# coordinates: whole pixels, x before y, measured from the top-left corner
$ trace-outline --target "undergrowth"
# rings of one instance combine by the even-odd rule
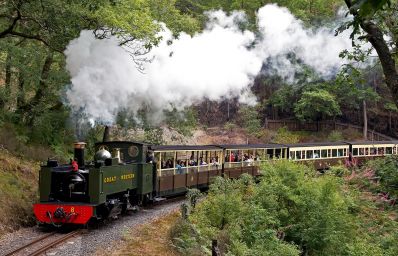
[[[212,185],[206,198],[195,206],[183,207],[183,214],[171,230],[171,240],[178,251],[185,255],[198,255],[209,254],[212,247],[212,241],[217,241],[216,249],[223,255],[376,255],[381,256],[398,255],[398,246],[396,242],[398,238],[397,209],[394,193],[387,189],[397,189],[390,184],[396,184],[396,167],[398,159],[387,158],[369,164],[360,169],[347,169],[342,166],[335,167],[324,174],[318,174],[309,167],[287,161],[270,162],[263,166],[263,176],[258,184],[250,176],[244,175],[238,180],[233,180],[218,178]]]
[[[37,190],[39,163],[32,161],[26,161],[12,155],[5,150],[0,150],[0,206],[0,236],[24,226],[30,226],[35,224],[32,206],[34,202],[37,202],[38,196]]]

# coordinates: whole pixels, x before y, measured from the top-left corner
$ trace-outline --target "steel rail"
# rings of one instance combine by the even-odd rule
[[[76,230],[71,232],[70,232],[51,242],[38,249],[31,253],[25,255],[33,256],[37,256],[40,255],[45,252],[49,249],[76,235],[80,233],[80,230]],[[32,241],[27,244],[26,244],[7,254],[4,256],[10,256],[18,253],[36,244],[45,240],[49,237],[57,233],[58,232],[52,232],[48,234],[47,234]]]
[[[4,256],[10,256],[19,252],[39,242],[44,240],[49,237],[55,234],[57,232],[52,232],[48,234],[47,234],[32,241],[27,244],[24,245],[9,253]]]
[[[49,249],[56,246],[57,245],[80,233],[80,230],[76,230],[61,236],[63,237],[56,239],[58,240],[53,241],[37,250],[34,252],[27,255],[31,256],[36,256],[40,255],[45,252]]]

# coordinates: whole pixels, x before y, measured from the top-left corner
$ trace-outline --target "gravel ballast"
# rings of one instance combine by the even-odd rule
[[[56,248],[47,251],[46,255],[66,256],[75,255],[92,255],[96,252],[100,251],[107,252],[111,252],[116,249],[113,248],[127,233],[131,229],[140,225],[150,222],[155,219],[168,214],[175,210],[179,209],[180,204],[185,200],[178,200],[170,203],[165,202],[160,205],[156,205],[151,207],[141,209],[137,212],[125,215],[116,220],[113,220],[101,225],[96,229],[88,230],[82,234],[69,240]],[[4,255],[11,251],[32,240],[46,234],[43,231],[36,227],[23,229],[5,236],[0,241],[0,255]]]

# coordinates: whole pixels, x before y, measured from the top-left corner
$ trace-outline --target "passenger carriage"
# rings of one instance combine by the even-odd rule
[[[328,168],[333,165],[337,165],[339,163],[343,163],[348,160],[350,151],[350,145],[345,142],[330,142],[328,143],[306,143],[292,144],[288,145],[289,149],[289,159],[293,161],[302,162],[306,162],[312,164],[315,168],[319,170]]]
[[[262,162],[286,158],[288,153],[288,147],[284,145],[276,144],[249,144],[247,145],[220,145],[224,150],[224,173],[225,177],[238,178],[242,173],[247,173],[253,176],[259,176],[259,167]]]
[[[381,157],[388,155],[397,155],[398,149],[398,141],[363,141],[361,142],[350,142],[350,151],[355,162],[355,164],[361,165],[367,160],[373,159]]]
[[[216,176],[220,176],[222,172],[222,163],[223,149],[217,146],[187,146],[177,145],[175,146],[150,146],[149,150],[153,151],[157,180],[156,183],[156,190],[157,196],[168,196],[183,193],[189,188],[207,188],[212,178]]]

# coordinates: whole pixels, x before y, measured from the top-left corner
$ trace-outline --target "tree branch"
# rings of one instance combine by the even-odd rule
[[[13,20],[12,24],[6,29],[4,31],[0,32],[0,38],[2,38],[6,36],[11,33],[14,29],[19,19],[20,21],[21,17],[21,14],[19,10],[17,10],[17,15]]]

